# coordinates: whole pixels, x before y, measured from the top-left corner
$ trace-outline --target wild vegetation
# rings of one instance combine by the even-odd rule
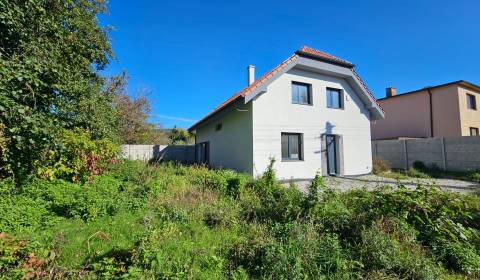
[[[0,1],[0,279],[307,279],[476,279],[480,276],[479,197],[442,192],[432,187],[413,190],[387,188],[370,192],[363,190],[336,192],[324,185],[321,176],[314,179],[306,194],[301,193],[293,183],[287,188],[276,181],[273,165],[258,180],[227,170],[210,170],[204,167],[169,164],[151,165],[118,159],[119,143],[157,142],[159,130],[148,123],[149,105],[145,98],[132,99],[125,91],[125,74],[108,78],[99,75],[113,56],[108,36],[109,28],[100,26],[96,18],[107,10],[103,0],[31,0],[27,1]],[[192,138],[185,130],[174,128],[168,137],[170,144],[190,143]]]
[[[423,162],[419,161],[415,161],[412,166],[408,170],[396,169],[391,169],[389,165],[383,160],[379,159],[375,159],[373,162],[373,173],[380,176],[390,178],[397,179],[420,178],[443,178],[456,179],[470,181],[480,183],[480,171],[477,170],[460,172],[450,171],[446,171],[442,170],[435,166],[427,167]]]
[[[104,173],[83,182],[68,182],[63,180],[31,178],[18,188],[11,179],[0,182],[0,273],[4,279],[37,277],[41,278],[156,279],[429,279],[475,279],[480,276],[480,198],[476,195],[464,195],[439,191],[434,187],[411,190],[400,187],[397,191],[387,188],[374,191],[356,190],[337,192],[324,185],[321,176],[314,179],[306,194],[301,193],[293,183],[288,187],[277,183],[273,167],[269,168],[262,178],[254,180],[247,176],[226,170],[211,170],[198,166],[191,167],[169,164],[149,166],[139,162],[126,161],[108,165]]]

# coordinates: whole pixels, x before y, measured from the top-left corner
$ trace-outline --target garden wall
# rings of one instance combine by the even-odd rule
[[[172,146],[166,145],[122,145],[122,154],[123,158],[135,160],[149,161],[153,159],[157,159],[161,161],[173,161],[190,164],[195,162],[195,149],[194,145],[176,145]]]
[[[381,159],[388,163],[391,168],[406,169],[410,168],[415,161],[421,161],[428,167],[437,167],[443,170],[452,171],[463,171],[480,170],[480,137],[476,136],[456,137],[434,138],[399,140],[380,140],[372,141],[372,155],[373,159]]]

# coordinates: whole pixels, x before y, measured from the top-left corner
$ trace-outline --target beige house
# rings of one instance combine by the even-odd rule
[[[456,136],[478,136],[480,127],[480,111],[477,107],[477,103],[480,102],[480,86],[462,80],[449,83],[427,87],[417,90],[397,95],[395,88],[387,88],[386,93],[386,97],[377,100],[385,112],[385,118],[376,120],[371,122],[372,140],[389,139],[412,138],[445,137]]]

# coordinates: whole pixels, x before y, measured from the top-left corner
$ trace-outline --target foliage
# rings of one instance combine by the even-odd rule
[[[104,171],[108,163],[114,162],[119,151],[117,145],[106,139],[97,140],[93,140],[90,132],[82,129],[75,129],[73,130],[64,130],[62,134],[43,152],[40,159],[34,162],[34,167],[36,170],[37,175],[51,180],[58,178],[73,181],[91,179],[93,175],[99,175]]]
[[[107,166],[104,173],[84,182],[70,182],[54,179],[32,178],[18,189],[13,179],[0,181],[0,243],[0,274],[7,279],[22,277],[88,279],[303,279],[477,279],[480,275],[480,237],[478,231],[480,223],[480,200],[478,196],[443,192],[433,187],[420,187],[416,190],[383,188],[372,191],[358,190],[338,192],[328,188],[319,175],[313,180],[306,194],[301,193],[293,182],[288,187],[276,181],[273,161],[262,177],[255,179],[227,170],[210,170],[202,166],[184,166],[172,163],[148,165],[131,160]]]
[[[194,136],[187,131],[187,130],[180,128],[174,127],[170,132],[169,136],[170,144],[173,145],[179,145],[192,144],[194,140]]]
[[[97,16],[106,11],[105,1],[98,0],[62,1],[58,0],[44,1],[0,1],[0,123],[4,128],[2,137],[6,140],[6,149],[2,148],[1,166],[8,165],[15,174],[26,174],[30,172],[33,162],[38,159],[39,152],[54,139],[58,130],[65,128],[79,127],[90,128],[95,137],[108,137],[110,124],[102,124],[113,119],[106,118],[106,112],[111,109],[109,96],[105,95],[102,90],[103,81],[97,71],[103,69],[112,56],[108,35],[108,28],[99,25]],[[8,170],[2,170],[1,176],[8,176]],[[96,115],[102,112],[101,116]]]
[[[118,130],[122,143],[127,144],[168,144],[167,136],[163,132],[156,128],[155,124],[149,123],[148,118],[151,111],[151,106],[147,97],[143,94],[133,98],[126,93],[126,77],[124,72],[118,79],[113,81],[117,83],[114,105],[118,115]]]

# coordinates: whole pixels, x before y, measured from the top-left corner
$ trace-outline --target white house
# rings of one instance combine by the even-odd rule
[[[254,66],[248,66],[248,86],[221,104],[205,117],[192,126],[189,130],[196,133],[196,163],[205,163],[215,168],[228,168],[258,176],[264,172],[272,158],[276,159],[275,167],[279,179],[312,179],[318,171],[325,175],[356,175],[370,173],[372,169],[370,125],[370,121],[383,118],[384,113],[367,87],[355,71],[352,63],[317,50],[307,47],[303,47],[279,65],[258,79],[254,81]]]

